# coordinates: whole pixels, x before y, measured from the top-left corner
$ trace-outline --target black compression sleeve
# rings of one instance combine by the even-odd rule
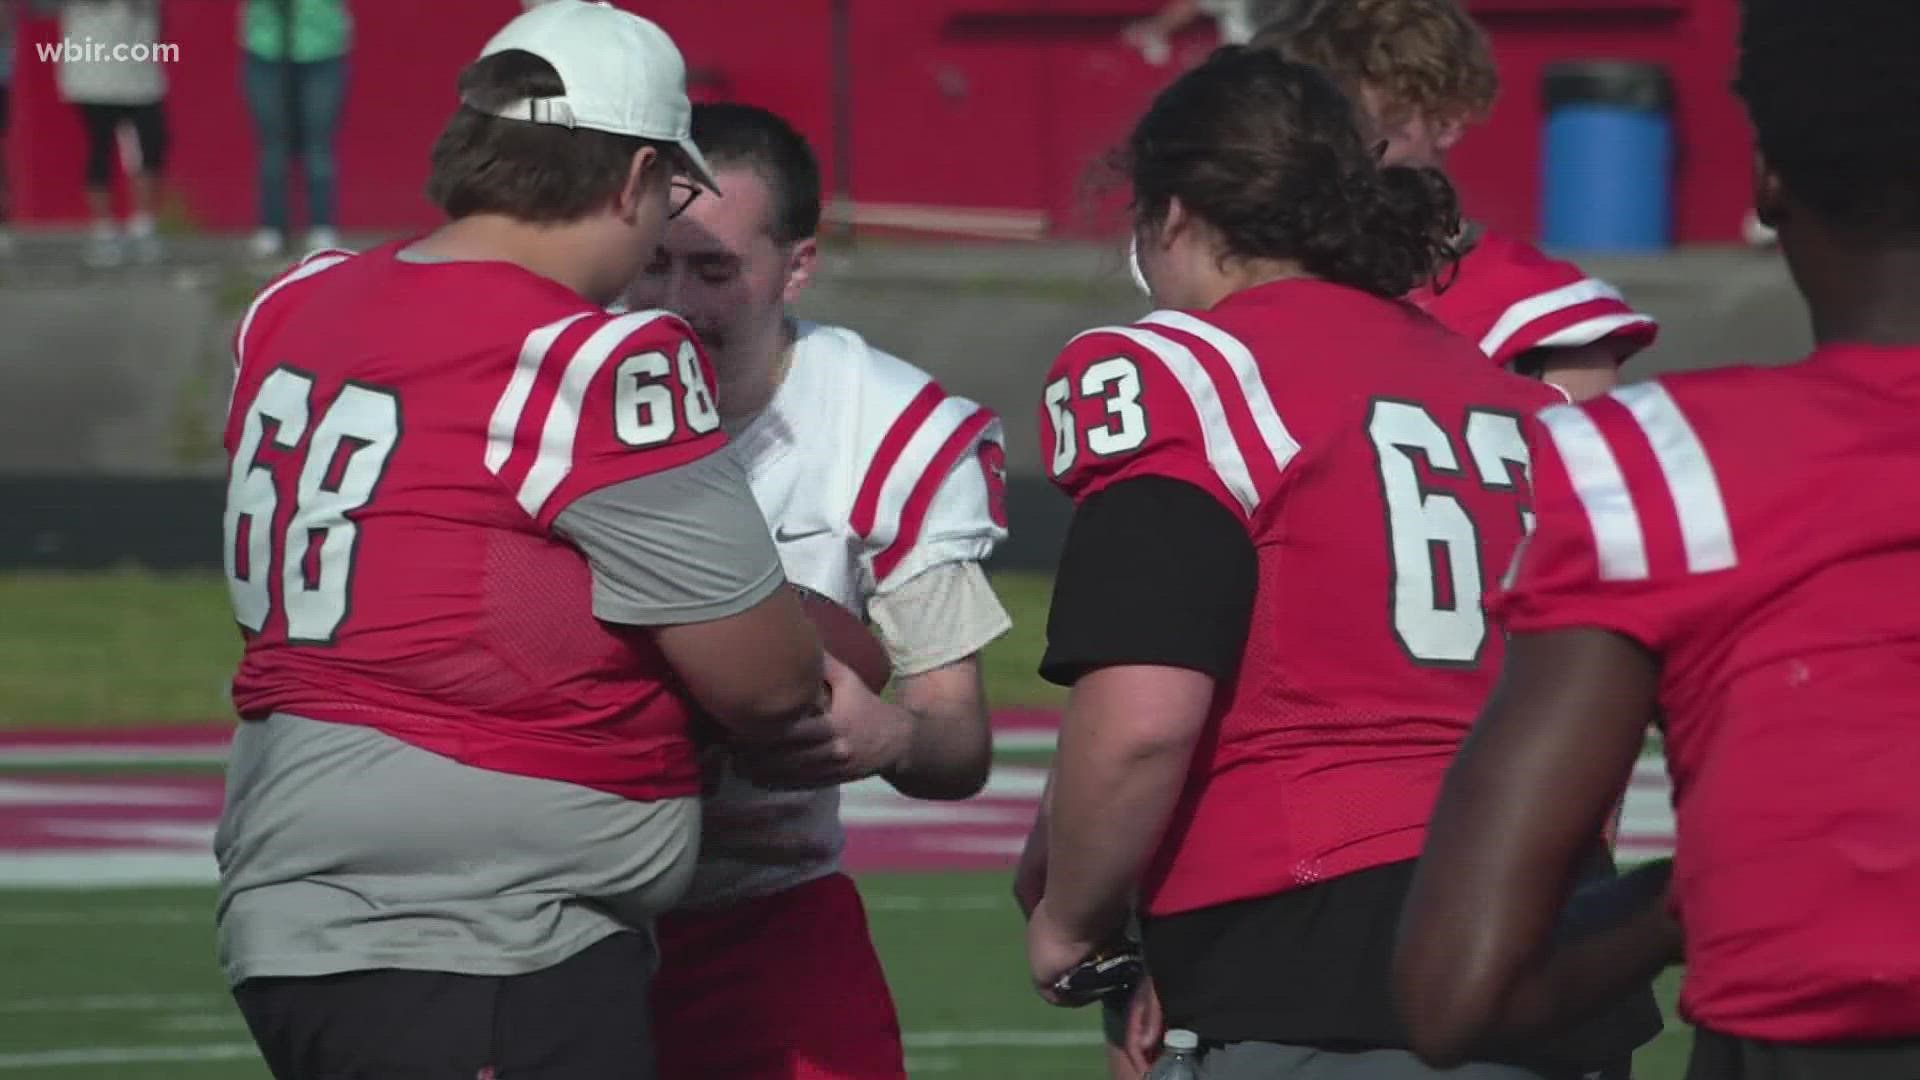
[[[1165,477],[1149,476],[1124,480],[1084,500],[1075,512],[1060,562],[1047,626],[1048,642],[1039,673],[1050,682],[1068,686],[1092,669],[1122,664],[1150,664],[1186,668],[1224,679],[1237,669],[1245,644],[1258,583],[1258,566],[1253,544],[1240,520],[1212,496],[1194,485]]]

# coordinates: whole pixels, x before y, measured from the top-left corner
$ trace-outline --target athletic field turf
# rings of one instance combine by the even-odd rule
[[[0,576],[0,863],[0,1080],[265,1077],[211,961],[207,842],[218,795],[218,728],[236,640],[219,577]],[[851,855],[899,1003],[913,1075],[1064,1079],[1101,1076],[1096,1016],[1047,1008],[1026,989],[1021,925],[1007,895],[1007,863],[1024,830],[1047,751],[1046,713],[1061,697],[1031,675],[1044,621],[1046,581],[1008,575],[998,581],[1019,628],[988,657],[995,704],[1014,707],[999,726],[1000,766],[985,798],[959,807],[906,803],[871,785],[848,793],[855,835]],[[1686,1037],[1677,1027],[1642,1055],[1637,1077],[1676,1080],[1683,1071]],[[1658,849],[1666,827],[1653,769],[1631,815],[1648,850]]]

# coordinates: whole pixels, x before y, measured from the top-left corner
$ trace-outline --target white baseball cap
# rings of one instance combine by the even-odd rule
[[[513,19],[487,42],[480,56],[521,49],[543,59],[555,69],[565,89],[563,96],[519,99],[483,112],[509,119],[587,129],[675,144],[687,157],[695,180],[717,193],[711,170],[691,137],[691,105],[686,90],[685,60],[669,36],[654,22],[606,3],[583,0],[548,0]]]

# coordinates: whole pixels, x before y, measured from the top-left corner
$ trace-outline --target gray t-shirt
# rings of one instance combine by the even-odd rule
[[[746,611],[785,581],[775,543],[736,454],[722,452],[708,455],[692,464],[597,491],[571,504],[556,518],[554,529],[583,550],[593,571],[593,614],[605,621],[639,626],[670,625],[707,621]]]
[[[649,931],[652,919],[678,901],[691,877],[698,848],[699,812],[694,798],[642,803],[573,784],[470,767],[367,728],[277,713],[265,721],[243,724],[235,736],[228,770],[226,803],[214,844],[221,871],[216,927],[220,960],[230,984],[257,977],[304,977],[375,968],[404,968],[481,975],[515,975],[550,967],[616,931]],[[724,617],[753,607],[784,581],[772,540],[734,454],[717,453],[680,468],[617,485],[582,497],[559,516],[555,529],[582,549],[593,571],[595,616],[632,625],[669,625]]]

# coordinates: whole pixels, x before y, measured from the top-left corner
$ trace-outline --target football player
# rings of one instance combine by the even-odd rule
[[[1920,883],[1920,706],[1920,504],[1911,487],[1920,463],[1920,133],[1907,120],[1920,75],[1905,55],[1920,28],[1920,9],[1905,0],[1859,0],[1837,9],[1790,0],[1747,0],[1737,83],[1758,138],[1755,196],[1809,307],[1816,350],[1787,368],[1737,366],[1661,377],[1586,404],[1548,410],[1535,454],[1537,527],[1497,608],[1513,635],[1503,680],[1447,780],[1406,915],[1396,980],[1417,1047],[1431,1062],[1455,1061],[1483,1038],[1575,1009],[1677,958],[1684,927],[1683,1015],[1696,1027],[1690,1080],[1890,1080],[1920,1076],[1920,941],[1913,928]],[[1662,715],[1679,837],[1668,883],[1651,868],[1639,898],[1582,944],[1553,950],[1547,928],[1573,852],[1601,819],[1635,763],[1647,725]]]
[[[1433,1076],[1412,1055],[1387,993],[1392,933],[1442,774],[1493,680],[1503,643],[1479,606],[1483,585],[1505,565],[1527,529],[1525,414],[1559,394],[1493,367],[1468,343],[1398,301],[1449,257],[1458,222],[1452,190],[1437,171],[1380,165],[1361,138],[1346,98],[1320,70],[1261,51],[1226,48],[1160,94],[1127,143],[1141,267],[1161,310],[1130,326],[1095,329],[1069,342],[1048,375],[1039,424],[1054,480],[1077,504],[1055,587],[1042,675],[1069,687],[1046,830],[1045,883],[1028,923],[1031,976],[1046,998],[1060,975],[1114,942],[1137,896],[1146,954],[1168,1025],[1197,1032],[1210,1078]],[[1493,1051],[1458,1076],[1521,1078],[1609,1059],[1628,1047],[1587,1045],[1555,1036]],[[1640,1041],[1658,1031],[1655,1018],[1630,1035]]]
[[[1385,162],[1438,169],[1469,126],[1489,112],[1499,85],[1486,38],[1455,0],[1300,0],[1259,32],[1252,44],[1326,69],[1359,105],[1369,139],[1385,143]],[[1617,367],[1655,340],[1655,320],[1627,305],[1617,290],[1565,261],[1550,258],[1526,242],[1471,223],[1459,238],[1463,256],[1456,267],[1413,290],[1409,298],[1450,328],[1474,341],[1496,364],[1552,382],[1575,401],[1603,393],[1617,382]]]
[[[688,720],[695,709],[744,739],[785,744],[810,729],[826,747],[823,676],[843,682],[789,588],[740,464],[726,449],[707,362],[687,324],[663,311],[606,314],[674,214],[714,183],[690,134],[682,55],[656,25],[605,4],[556,0],[510,22],[459,77],[459,106],[434,146],[429,192],[451,220],[435,232],[361,253],[318,252],[265,287],[237,328],[224,528],[227,582],[246,648],[232,691],[239,716],[217,840],[219,956],[252,1032],[276,1077],[652,1076],[645,1008],[655,953],[650,925],[688,886],[697,845],[699,773]]]
[[[774,113],[742,104],[695,106],[692,132],[715,170],[724,199],[699,203],[672,224],[630,294],[635,307],[666,307],[687,317],[715,362],[721,419],[770,524],[789,578],[872,620],[888,648],[897,676],[895,701],[883,701],[863,686],[836,688],[832,754],[787,754],[776,748],[715,756],[699,868],[683,907],[659,923],[664,964],[655,995],[664,1076],[675,1078],[880,1080],[905,1075],[898,1024],[857,891],[837,865],[844,839],[835,785],[877,775],[909,797],[962,800],[980,790],[992,750],[978,653],[1011,625],[980,565],[1006,535],[1002,425],[988,409],[948,393],[925,372],[871,345],[852,330],[795,319],[787,309],[816,271],[822,187],[815,159],[805,140]]]

